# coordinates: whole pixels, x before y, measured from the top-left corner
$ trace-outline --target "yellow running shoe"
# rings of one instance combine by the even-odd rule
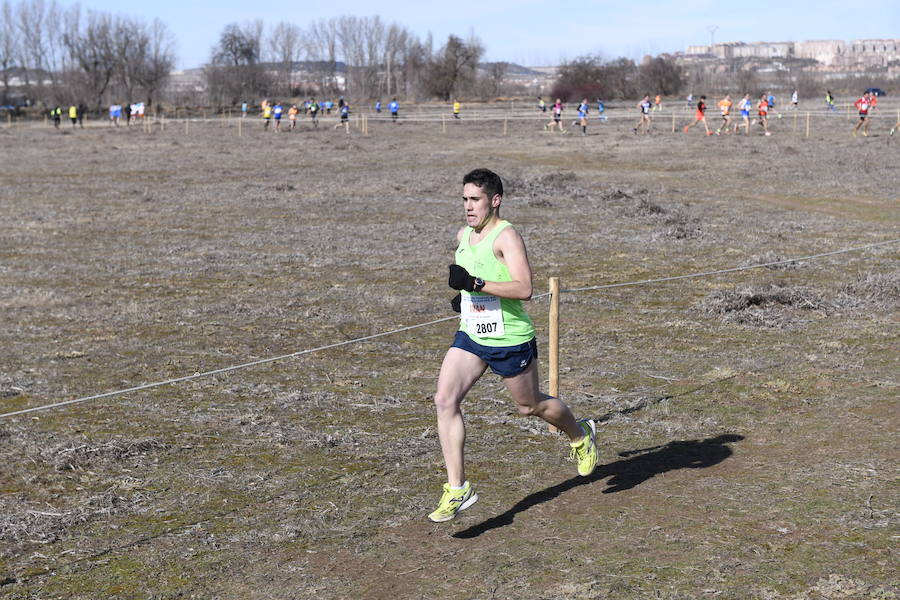
[[[428,515],[428,519],[433,522],[443,522],[451,520],[461,511],[466,509],[477,501],[478,497],[470,483],[467,480],[461,490],[452,490],[449,483],[445,483],[443,487],[444,491],[438,508],[435,511]]]
[[[598,459],[598,454],[595,442],[596,425],[594,421],[590,419],[584,419],[578,422],[584,433],[584,437],[578,443],[571,443],[570,458],[576,461],[579,475],[584,476],[589,476],[595,469]]]

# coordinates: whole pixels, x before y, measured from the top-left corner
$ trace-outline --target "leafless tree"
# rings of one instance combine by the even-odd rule
[[[153,105],[153,100],[164,87],[175,63],[174,46],[174,36],[165,24],[158,19],[142,28],[148,44],[144,44],[144,51],[138,58],[137,80],[146,95],[148,107]]]
[[[315,21],[310,25],[309,32],[310,43],[308,47],[308,59],[314,63],[318,63],[315,69],[319,81],[320,89],[324,94],[331,94],[338,90],[336,77],[338,40],[338,32],[337,19]]]
[[[495,98],[501,95],[503,91],[504,83],[509,67],[509,63],[505,62],[495,62],[487,64],[482,64],[481,67],[485,72],[479,79],[477,87],[478,95],[484,99]]]
[[[392,96],[398,87],[396,80],[402,72],[398,67],[398,63],[406,51],[413,37],[411,33],[402,26],[396,24],[392,24],[387,28],[383,59],[384,67],[384,75],[382,88],[379,92],[383,92],[388,96]]]
[[[446,101],[454,95],[459,93],[468,86],[470,89],[475,80],[476,68],[484,49],[480,42],[474,37],[464,42],[458,37],[451,34],[446,43],[434,58],[429,70],[428,83],[428,89],[429,93]]]
[[[278,79],[276,85],[277,92],[286,95],[293,95],[293,87],[292,76],[295,64],[307,51],[307,44],[303,30],[297,25],[285,22],[280,22],[273,29],[268,39],[269,52],[273,62],[278,65]]]
[[[80,7],[76,6],[67,13],[65,31],[63,41],[74,66],[70,83],[72,87],[81,88],[95,106],[99,107],[118,67],[119,61],[115,40],[117,28],[121,28],[121,22],[106,14],[88,11],[86,21],[82,24]]]
[[[60,9],[54,0],[48,4],[41,0],[21,0],[15,10],[15,20],[18,31],[19,47],[18,55],[26,87],[30,93],[41,94],[45,83],[56,84],[59,67],[61,34],[60,23]]]
[[[10,80],[13,74],[13,68],[16,64],[16,55],[18,47],[18,33],[15,26],[12,7],[8,0],[5,0],[0,8],[0,77],[4,83],[2,100],[3,104],[7,104],[10,87]]]
[[[270,91],[268,77],[260,61],[261,57],[263,26],[262,21],[256,20],[242,26],[236,23],[228,24],[221,34],[218,44],[212,50],[211,64],[204,70],[210,93],[218,106],[224,102],[235,104],[252,94],[266,95]]]

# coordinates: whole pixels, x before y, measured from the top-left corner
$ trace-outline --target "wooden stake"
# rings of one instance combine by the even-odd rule
[[[185,118],[185,135],[188,135],[189,131],[189,119],[187,118]]]
[[[447,130],[446,129],[446,122],[445,115],[442,114],[442,133],[446,134]]]
[[[797,126],[797,113],[798,112],[794,111],[793,118],[793,131],[796,132]]]
[[[508,130],[508,120],[506,119],[504,119],[503,134],[505,136],[507,136]]]
[[[549,394],[554,397],[559,397],[559,302],[560,288],[558,276],[549,278],[550,298],[549,329]],[[554,426],[550,425],[548,430],[552,433],[558,433],[559,430]]]
[[[809,138],[810,126],[810,113],[811,112],[807,111],[806,118],[806,135],[805,137]]]
[[[672,133],[675,133],[676,129],[675,128],[675,113],[673,110],[672,115]]]
[[[242,137],[242,119],[239,118],[238,121],[238,133],[239,137]]]

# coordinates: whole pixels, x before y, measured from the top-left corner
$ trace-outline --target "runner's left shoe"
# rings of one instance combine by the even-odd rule
[[[584,437],[578,442],[571,444],[570,458],[576,462],[579,475],[584,476],[589,476],[595,469],[598,459],[598,454],[595,441],[596,427],[595,422],[590,419],[584,419],[578,422],[584,433]]]

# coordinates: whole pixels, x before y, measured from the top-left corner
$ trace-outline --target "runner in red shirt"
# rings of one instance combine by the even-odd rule
[[[751,126],[758,122],[763,127],[765,136],[770,136],[771,134],[768,129],[768,108],[769,110],[768,98],[764,92],[760,97],[757,107],[758,111],[758,118],[751,121]]]
[[[877,101],[873,102],[872,100],[872,96],[869,92],[865,92],[854,104],[859,112],[859,121],[853,129],[852,134],[855,137],[858,130],[862,127],[864,137],[868,137],[869,118],[868,120],[870,110],[875,108]]]

